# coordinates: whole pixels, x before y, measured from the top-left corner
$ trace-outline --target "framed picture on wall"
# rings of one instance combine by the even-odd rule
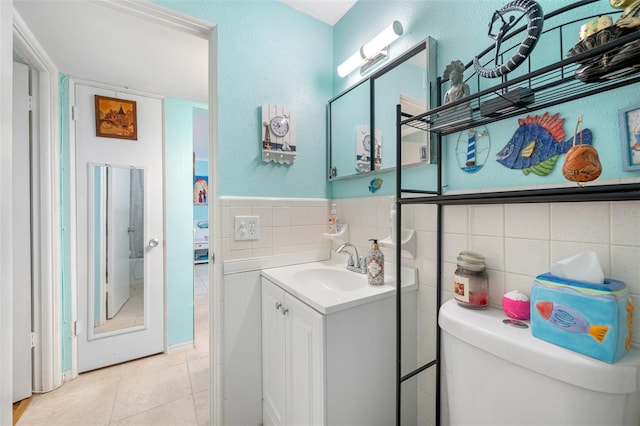
[[[194,205],[208,205],[208,176],[194,176],[193,195],[193,201]]]
[[[619,111],[619,121],[622,150],[623,169],[626,171],[640,170],[640,103],[626,108]]]
[[[96,133],[96,137],[104,137],[124,139],[137,140],[137,129],[138,125],[137,120],[136,101],[108,97],[95,95],[95,111]]]

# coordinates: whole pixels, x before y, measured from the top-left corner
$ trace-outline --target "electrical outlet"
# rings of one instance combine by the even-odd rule
[[[236,241],[247,240],[259,240],[260,236],[260,229],[259,216],[235,216],[234,233],[234,238]]]

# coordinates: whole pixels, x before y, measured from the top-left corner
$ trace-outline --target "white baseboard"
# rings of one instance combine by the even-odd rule
[[[186,350],[193,349],[194,347],[194,342],[192,339],[191,341],[183,342],[178,344],[172,345],[167,347],[167,355],[172,354],[180,352]]]

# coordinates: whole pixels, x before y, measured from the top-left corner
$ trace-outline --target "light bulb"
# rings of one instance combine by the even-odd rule
[[[340,65],[337,68],[337,72],[340,77],[345,77],[368,60],[374,57],[382,50],[388,46],[400,36],[403,34],[403,29],[402,24],[398,21],[394,21],[391,25],[363,46]]]
[[[337,67],[337,72],[340,77],[344,77],[349,74],[354,70],[365,62],[365,59],[361,56],[360,51],[358,51]]]
[[[388,46],[400,36],[403,32],[402,24],[398,21],[394,21],[391,25],[363,46],[361,50],[366,59],[371,59],[381,50]]]

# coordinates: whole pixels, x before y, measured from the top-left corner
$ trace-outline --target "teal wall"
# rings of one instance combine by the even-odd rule
[[[297,11],[276,0],[248,1],[159,1],[154,2],[218,25],[218,65],[217,70],[218,92],[218,152],[219,196],[255,196],[326,197],[326,104],[332,95],[332,27]],[[285,105],[296,114],[296,142],[298,157],[290,166],[262,162],[261,157],[261,105],[264,103]]]
[[[193,250],[193,201],[192,197],[193,179],[193,108],[207,108],[207,105],[179,99],[167,98],[165,106],[166,126],[165,132],[166,166],[165,188],[166,202],[167,280],[167,321],[168,345],[173,345],[191,341],[194,335]]]
[[[466,63],[492,43],[486,35],[488,23],[494,11],[506,4],[503,0],[487,0],[375,1],[359,0],[334,27],[333,57],[335,67],[351,55],[358,47],[396,19],[403,23],[405,34],[392,45],[390,55],[392,59],[429,35],[437,40],[437,73],[442,76],[445,66],[453,60],[459,59]],[[638,95],[630,96],[629,89],[623,88],[549,109],[550,113],[558,113],[566,120],[564,126],[567,138],[572,137],[578,116],[583,115],[584,127],[592,129],[594,136],[594,146],[598,149],[603,168],[601,179],[632,177],[638,176],[638,172],[623,172],[618,124],[618,110],[640,102]],[[552,183],[566,183],[561,174],[563,155],[550,176],[542,177],[532,175],[526,176],[519,170],[511,170],[495,162],[495,155],[509,140],[518,126],[516,117],[486,126],[491,138],[491,147],[486,165],[478,172],[469,174],[460,170],[455,159],[455,146],[459,135],[453,134],[444,139],[443,181],[449,190],[476,189],[509,185],[542,185]],[[359,197],[368,195],[369,182],[373,176],[369,176],[329,183],[329,193],[332,198]],[[537,68],[560,60],[557,38],[545,35],[531,54]],[[403,187],[435,189],[433,175],[426,171],[412,170],[403,175]],[[607,2],[601,1],[584,8],[578,13],[563,16],[563,22],[571,17],[584,16],[589,11],[595,14],[612,11]],[[375,174],[385,181],[376,195],[391,195],[395,193],[395,174],[389,172]],[[334,75],[334,93],[338,93],[355,83],[361,78],[357,71],[343,79]],[[546,14],[569,3],[557,0],[538,0]],[[568,30],[566,40],[577,40],[578,28],[578,24]],[[484,79],[482,88],[471,86],[472,93],[495,84],[496,80]],[[550,28],[559,21],[545,23],[545,28]],[[510,77],[526,70],[518,69]],[[536,111],[532,114],[542,114],[546,111]],[[466,71],[465,78],[472,72]]]
[[[208,205],[193,205],[193,220],[204,220],[208,219]],[[208,161],[200,160],[196,160],[195,168],[195,172],[196,176],[208,176]],[[214,183],[212,181],[209,177],[208,182],[210,186]]]
[[[385,1],[361,0],[333,27],[298,12],[275,0],[239,1],[211,0],[174,1],[154,0],[159,4],[218,25],[218,64],[216,74],[218,86],[218,192],[223,196],[307,197],[336,198],[368,196],[369,176],[330,183],[326,182],[326,107],[328,99],[360,80],[359,72],[355,72],[343,79],[336,76],[335,67],[395,19],[403,23],[404,35],[391,46],[390,57],[396,57],[428,36],[437,40],[437,70],[441,75],[446,64],[457,58],[466,63],[491,42],[486,36],[488,22],[493,12],[504,5],[504,0],[447,0]],[[167,201],[168,280],[169,345],[191,340],[193,333],[192,317],[186,318],[193,309],[191,246],[193,207],[191,200],[192,148],[191,132],[186,128],[182,134],[177,130],[191,122],[193,103],[168,98],[167,109]],[[571,135],[578,115],[584,114],[585,126],[592,129],[604,168],[603,177],[636,176],[638,172],[621,173],[617,110],[638,103],[637,95],[631,96],[627,90],[620,89],[552,109],[566,118],[565,131]],[[499,182],[529,185],[560,181],[559,166],[549,179],[530,176],[504,168],[493,160],[495,154],[508,140],[517,127],[516,119],[488,125],[492,141],[488,164],[478,173],[469,175],[459,170],[452,154],[457,134],[446,138],[445,181],[451,189],[493,187]],[[70,369],[70,337],[69,180],[67,79],[61,77],[61,160],[62,264],[63,370]],[[261,121],[260,108],[263,103],[283,104],[296,113],[298,159],[291,166],[261,162]],[[534,51],[533,58],[540,64],[553,62],[551,43],[542,42]],[[375,174],[385,181],[376,195],[394,194],[394,172]],[[407,173],[429,187],[432,173],[423,173],[416,168]],[[563,0],[539,0],[546,12],[567,4]],[[607,10],[608,4],[603,1],[589,7],[596,11]]]

